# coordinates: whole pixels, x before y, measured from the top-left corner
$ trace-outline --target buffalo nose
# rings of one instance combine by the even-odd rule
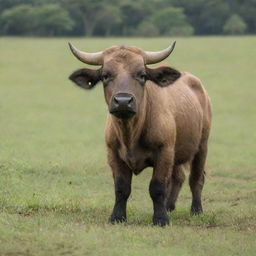
[[[130,104],[131,102],[132,104],[133,98],[132,96],[123,96],[117,95],[119,96],[114,96],[114,100],[117,105],[122,106],[126,106]]]
[[[119,118],[128,118],[132,116],[136,113],[136,102],[135,98],[132,94],[126,93],[120,93],[113,95],[109,107],[109,112]]]
[[[134,100],[133,96],[128,94],[118,94],[120,95],[116,95],[113,97],[115,104],[121,107],[122,106],[128,106],[132,104]]]

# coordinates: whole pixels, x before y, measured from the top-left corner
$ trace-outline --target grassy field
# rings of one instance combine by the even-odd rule
[[[151,226],[152,204],[148,191],[148,186],[152,172],[149,168],[133,179],[133,191],[128,203],[128,220],[126,224],[112,226],[106,223],[114,202],[113,180],[106,159],[103,134],[106,111],[101,85],[89,92],[74,86],[67,79],[72,71],[83,66],[70,53],[66,43],[70,40],[79,48],[89,51],[97,51],[115,44],[135,45],[148,50],[158,50],[167,46],[172,42],[173,38],[149,39],[42,39],[0,38],[0,240],[0,255],[10,256],[21,255],[107,255],[111,256],[120,255],[176,255],[255,255],[256,247],[256,135],[255,131],[256,121],[256,71],[256,37],[210,37],[206,38],[178,38],[175,51],[167,61],[180,70],[191,72],[201,78],[212,99],[214,119],[207,164],[207,178],[203,195],[204,214],[197,217],[189,217],[191,197],[187,182],[184,185],[178,202],[176,211],[170,214],[171,224],[165,228]]]

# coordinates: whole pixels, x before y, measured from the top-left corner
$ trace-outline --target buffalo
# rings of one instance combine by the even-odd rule
[[[204,185],[205,173],[204,169],[207,154],[208,140],[211,124],[211,104],[208,95],[199,79],[188,72],[181,72],[169,66],[161,66],[151,69],[147,65],[161,62],[171,54],[175,46],[175,42],[167,48],[158,52],[145,51],[136,47],[126,46],[114,46],[100,52],[92,53],[84,52],[79,50],[69,43],[70,48],[75,57],[86,64],[101,66],[98,70],[83,68],[72,73],[69,78],[76,84],[85,89],[92,89],[99,81],[103,83],[105,99],[109,111],[106,124],[105,135],[108,163],[112,170],[115,190],[115,202],[112,214],[109,219],[110,223],[122,222],[126,220],[126,209],[127,201],[131,192],[131,183],[133,174],[137,175],[147,167],[154,167],[149,187],[149,192],[153,202],[153,224],[163,226],[169,224],[168,211],[174,210],[177,198],[185,178],[184,167],[190,167],[189,183],[192,195],[191,215],[196,215],[202,213],[201,193]]]

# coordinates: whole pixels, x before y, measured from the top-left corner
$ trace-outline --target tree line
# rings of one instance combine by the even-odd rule
[[[0,0],[0,35],[41,36],[153,36],[179,36],[202,35],[235,34],[256,34],[256,0],[149,0],[39,0]]]

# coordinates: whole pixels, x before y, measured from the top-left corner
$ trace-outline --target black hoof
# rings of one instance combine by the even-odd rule
[[[201,214],[202,212],[203,214],[203,210],[202,207],[191,207],[190,215],[192,216],[196,216]]]
[[[169,225],[169,220],[167,216],[165,217],[153,217],[153,223],[155,226],[159,226],[163,227],[167,225]]]
[[[192,215],[190,216],[193,216],[201,214],[203,211],[202,207],[201,200],[193,200],[192,202],[190,214]]]
[[[119,216],[111,215],[108,221],[110,222],[108,223],[115,224],[122,223],[126,221],[126,217],[124,216]]]
[[[166,210],[169,212],[171,212],[175,210],[175,205],[171,204],[166,206]]]

